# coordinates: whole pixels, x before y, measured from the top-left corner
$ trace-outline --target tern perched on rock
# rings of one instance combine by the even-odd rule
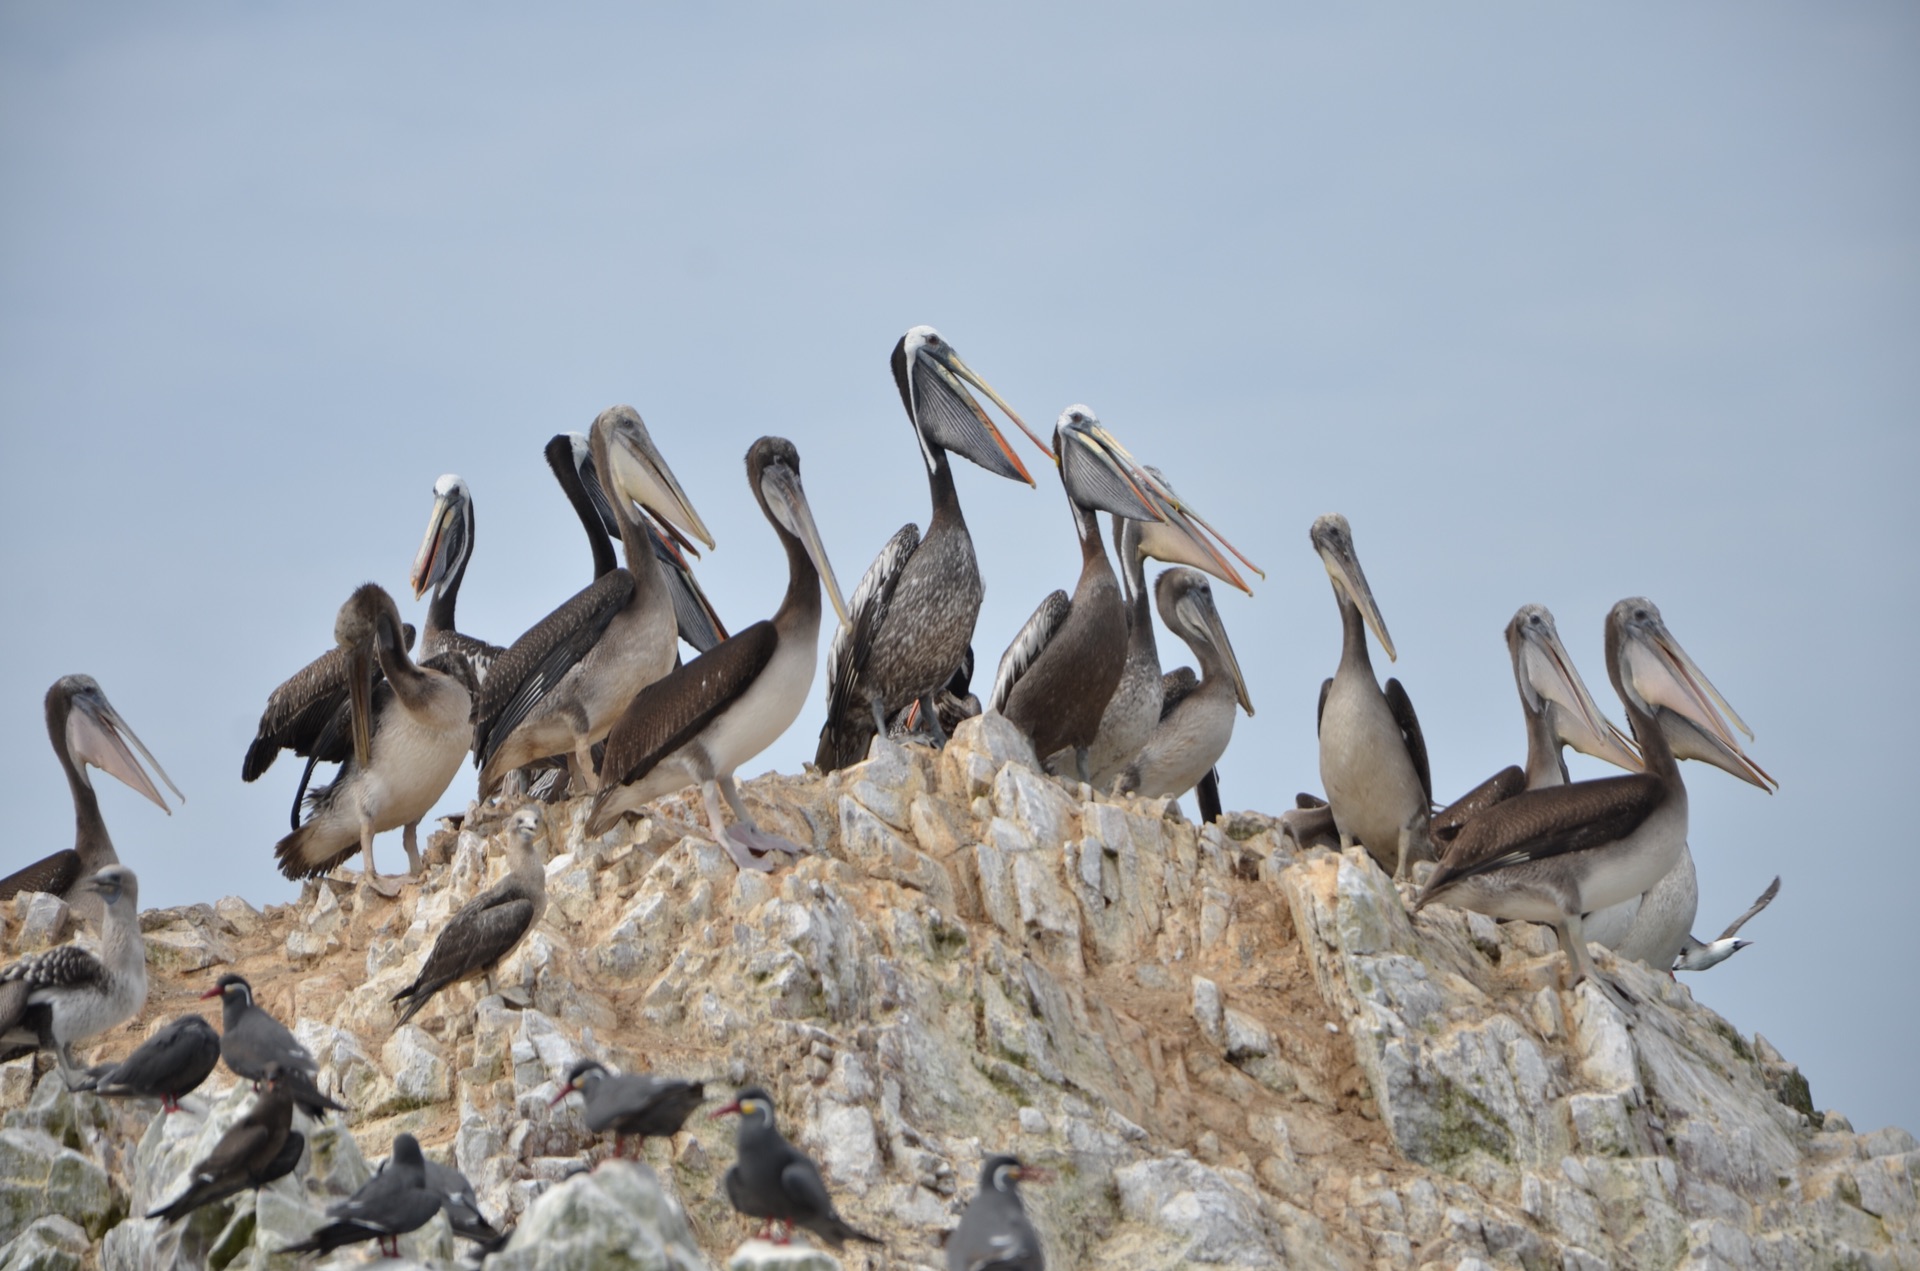
[[[575,1062],[568,1072],[566,1083],[552,1101],[554,1107],[576,1091],[584,1097],[586,1127],[596,1134],[611,1130],[615,1132],[615,1158],[625,1156],[625,1137],[669,1137],[676,1134],[705,1097],[703,1083],[643,1074],[612,1074],[600,1062],[588,1059]]]
[[[290,1129],[294,1101],[275,1070],[268,1075],[251,1109],[225,1133],[211,1152],[191,1170],[186,1191],[174,1200],[146,1215],[173,1223],[194,1210],[244,1190],[261,1187],[294,1170],[305,1147],[304,1136]]]
[[[296,1104],[312,1117],[323,1118],[327,1110],[346,1110],[319,1091],[315,1081],[319,1064],[282,1024],[254,1002],[250,983],[237,973],[222,974],[213,988],[200,995],[204,998],[220,997],[223,1005],[223,1031],[220,1054],[230,1070],[251,1081],[264,1082],[271,1073],[276,1074]]]
[[[137,880],[132,870],[118,864],[103,867],[84,884],[103,904],[102,951],[98,956],[78,944],[68,943],[22,958],[0,971],[0,1063],[44,1047],[54,1051],[70,1087],[84,1079],[71,1051],[73,1043],[86,1041],[130,1019],[144,1007],[148,989],[145,950],[138,923]]]
[[[333,1220],[316,1231],[306,1240],[284,1247],[280,1252],[325,1252],[368,1240],[378,1240],[382,1253],[398,1257],[398,1238],[425,1225],[444,1205],[443,1195],[428,1184],[425,1160],[415,1137],[403,1132],[394,1138],[390,1160],[348,1199],[329,1208],[326,1215]]]
[[[140,1045],[120,1063],[96,1070],[92,1091],[101,1096],[119,1098],[160,1098],[164,1114],[180,1110],[180,1099],[201,1085],[220,1061],[220,1036],[205,1018],[195,1013],[179,1016]]]
[[[737,1212],[766,1220],[763,1236],[776,1221],[786,1226],[780,1242],[788,1242],[793,1226],[810,1230],[837,1250],[849,1239],[877,1245],[884,1242],[851,1226],[837,1214],[816,1163],[785,1140],[776,1129],[771,1096],[759,1086],[741,1088],[735,1101],[711,1114],[716,1118],[736,1113],[741,1118],[736,1136],[737,1161],[725,1175],[726,1192]]]
[[[1044,1251],[1038,1234],[1027,1216],[1016,1184],[1028,1179],[1039,1182],[1042,1175],[1025,1167],[1012,1155],[992,1155],[983,1163],[977,1192],[945,1246],[948,1271],[1045,1271]]]

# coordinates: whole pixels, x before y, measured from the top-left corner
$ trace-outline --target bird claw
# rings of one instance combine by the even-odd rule
[[[719,844],[742,870],[761,872],[771,872],[784,862],[762,850],[758,852],[745,831],[740,827],[730,827],[717,836]],[[779,846],[785,840],[779,840],[774,846]]]

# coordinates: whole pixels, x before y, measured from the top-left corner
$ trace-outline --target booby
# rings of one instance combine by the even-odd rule
[[[464,655],[450,649],[415,665],[403,647],[398,612],[392,597],[375,583],[361,585],[340,609],[335,624],[336,643],[347,656],[353,753],[332,782],[312,793],[308,821],[276,844],[276,858],[284,875],[294,879],[325,874],[349,858],[357,847],[364,856],[364,881],[374,880],[373,840],[377,834],[401,826],[410,875],[418,876],[423,868],[417,843],[418,825],[451,783],[466,755],[477,683]],[[376,692],[375,662],[383,676]]]
[[[587,1128],[596,1135],[611,1129],[615,1135],[615,1158],[625,1156],[625,1139],[630,1135],[641,1139],[674,1136],[704,1099],[704,1083],[637,1073],[612,1075],[600,1062],[585,1058],[574,1063],[568,1072],[566,1081],[549,1106],[556,1107],[575,1091],[582,1095]]]
[[[427,1224],[443,1206],[442,1194],[428,1185],[425,1158],[415,1137],[403,1132],[394,1137],[390,1159],[348,1199],[325,1211],[332,1221],[315,1231],[307,1240],[282,1247],[278,1252],[328,1252],[358,1242],[378,1240],[382,1254],[398,1257],[398,1238]]]
[[[1042,1173],[1025,1167],[1016,1156],[1002,1154],[989,1156],[982,1166],[977,1192],[945,1246],[947,1271],[1045,1271],[1044,1249],[1040,1237],[1027,1215],[1017,1185],[1024,1180],[1041,1181]]]
[[[220,997],[224,1014],[220,1048],[222,1060],[238,1076],[259,1083],[276,1074],[291,1098],[310,1116],[322,1119],[328,1110],[344,1111],[345,1107],[320,1092],[316,1083],[318,1064],[310,1052],[279,1022],[254,1002],[250,983],[237,973],[222,974],[214,987],[201,994],[202,999]]]
[[[491,994],[493,969],[513,951],[545,913],[547,902],[544,867],[537,845],[542,816],[537,806],[526,806],[516,810],[508,820],[507,875],[466,903],[441,927],[434,944],[414,982],[392,996],[392,1003],[407,1002],[395,1025],[407,1023],[439,990],[464,980],[485,975]]]
[[[0,902],[24,892],[47,892],[70,902],[95,919],[96,892],[77,885],[118,860],[87,770],[89,765],[111,775],[171,814],[168,806],[128,746],[129,741],[177,798],[184,798],[91,676],[69,675],[53,683],[44,699],[45,718],[53,749],[67,777],[75,813],[75,847],[53,853],[0,880]]]
[[[669,586],[632,508],[635,503],[711,547],[713,540],[652,441],[638,413],[631,406],[615,406],[598,416],[590,434],[593,456],[618,524],[627,566],[600,577],[521,636],[494,664],[482,691],[474,733],[474,757],[480,767],[479,798],[491,797],[509,771],[555,755],[570,755],[576,780],[589,790],[597,787],[592,751],[640,690],[669,671],[676,655],[676,622]]]
[[[1207,776],[1231,742],[1236,707],[1254,715],[1245,682],[1204,575],[1195,569],[1177,567],[1161,572],[1155,583],[1156,606],[1167,627],[1187,643],[1200,667],[1200,679],[1192,689],[1164,703],[1162,717],[1146,742],[1116,780],[1115,790],[1150,797],[1183,795]]]
[[[259,1188],[293,1171],[305,1147],[304,1136],[290,1128],[294,1101],[275,1069],[268,1074],[254,1103],[243,1117],[228,1129],[210,1153],[191,1170],[186,1190],[176,1199],[148,1213],[146,1217],[176,1222],[192,1211],[245,1190]]]
[[[144,1042],[118,1064],[108,1067],[93,1079],[92,1092],[104,1097],[125,1098],[160,1098],[163,1114],[179,1111],[181,1098],[200,1086],[220,1062],[220,1038],[210,1023],[199,1014],[187,1014],[178,1017]]]
[[[777,1221],[785,1226],[779,1242],[788,1243],[794,1226],[809,1230],[838,1250],[850,1239],[877,1245],[885,1242],[858,1230],[838,1215],[816,1164],[782,1137],[775,1125],[772,1097],[758,1085],[740,1089],[734,1102],[712,1113],[713,1118],[736,1114],[740,1117],[736,1138],[737,1161],[727,1172],[724,1180],[728,1198],[740,1214],[765,1219],[764,1236]]]
[[[1657,607],[1642,597],[1616,603],[1606,623],[1608,673],[1626,709],[1645,772],[1526,791],[1498,803],[1466,822],[1415,903],[1415,912],[1438,900],[1493,916],[1552,924],[1570,964],[1573,985],[1593,974],[1582,916],[1645,892],[1680,861],[1687,834],[1687,795],[1662,716],[1670,713],[1681,725],[1738,751],[1714,704],[1726,703],[1667,629]],[[1596,974],[1595,981],[1610,996],[1623,1001],[1618,990]]]
[[[1470,817],[1519,791],[1567,784],[1570,779],[1562,751],[1565,745],[1634,773],[1642,767],[1630,741],[1600,712],[1558,636],[1552,613],[1542,604],[1522,605],[1507,625],[1505,634],[1526,726],[1527,756],[1525,767],[1511,766],[1498,772],[1434,816],[1431,829],[1437,845],[1450,842]]]
[[[768,852],[799,853],[801,847],[758,828],[740,797],[732,776],[737,767],[772,744],[796,719],[810,690],[817,658],[822,584],[843,623],[848,614],[800,480],[800,459],[791,441],[763,436],[750,449],[745,460],[750,487],[787,554],[790,581],[774,618],[751,626],[642,689],[609,733],[602,763],[602,782],[586,820],[589,835],[605,834],[623,814],[690,784],[699,784],[714,837],[742,869],[770,870],[778,860]],[[719,806],[723,796],[736,821],[728,827]]]
[[[1309,538],[1328,571],[1341,617],[1343,634],[1341,657],[1335,676],[1323,683],[1318,711],[1319,758],[1322,781],[1343,848],[1358,842],[1400,881],[1408,876],[1414,857],[1425,849],[1432,802],[1431,777],[1425,742],[1410,699],[1397,679],[1388,679],[1384,691],[1375,679],[1365,639],[1369,625],[1391,661],[1397,656],[1355,551],[1351,530],[1344,516],[1329,513],[1315,520]]]
[[[1725,928],[1712,942],[1701,942],[1689,933],[1680,953],[1673,963],[1671,970],[1705,971],[1719,964],[1753,942],[1735,938],[1738,931],[1750,920],[1770,904],[1779,892],[1781,881],[1777,875],[1750,907]]]
[[[1096,511],[1143,521],[1161,521],[1166,514],[1147,492],[1152,482],[1086,406],[1077,403],[1063,411],[1055,427],[1053,450],[1079,541],[1083,567],[1073,596],[1057,590],[1044,599],[1000,659],[989,704],[1030,738],[1039,757],[1070,750],[1079,780],[1091,780],[1089,749],[1126,663],[1128,634],[1119,586],[1102,543]]]
[[[958,454],[999,477],[1035,482],[967,385],[978,388],[1039,447],[1047,448],[991,386],[978,376],[932,326],[916,326],[904,334],[891,352],[891,371],[927,468],[933,510],[923,535],[914,523],[900,528],[870,565],[853,594],[850,620],[835,636],[828,659],[827,718],[821,732],[814,764],[826,773],[863,761],[874,733],[884,730],[889,719],[915,701],[938,743],[944,740],[938,713],[930,699],[951,679],[971,638],[985,593],[972,542],[956,493],[948,453]]]
[[[72,1053],[72,1044],[89,1040],[137,1015],[146,1002],[148,984],[144,943],[139,929],[137,880],[132,870],[114,863],[89,876],[82,886],[96,893],[103,908],[100,956],[73,942],[16,960],[0,971],[0,1063],[43,1048],[53,1050],[70,1088],[77,1087],[81,1073]]]
[[[475,516],[472,495],[464,478],[450,472],[437,478],[433,491],[435,499],[424,539],[413,564],[409,580],[416,600],[432,588],[421,645],[423,657],[430,658],[449,651],[466,657],[477,681],[483,683],[492,661],[504,651],[500,647],[461,632],[456,628],[456,604],[475,541]]]

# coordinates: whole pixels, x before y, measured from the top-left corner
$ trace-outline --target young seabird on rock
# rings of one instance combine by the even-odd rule
[[[773,619],[754,624],[642,689],[608,735],[602,766],[602,780],[586,821],[588,835],[604,834],[624,814],[689,785],[699,785],[714,838],[742,869],[767,870],[802,847],[759,828],[740,798],[733,775],[738,766],[772,745],[799,715],[810,690],[817,660],[822,585],[843,623],[848,615],[801,482],[798,451],[785,438],[761,437],[745,457],[750,487],[787,554],[789,583]],[[723,797],[734,813],[734,823],[728,826],[719,806]]]
[[[46,892],[66,900],[90,919],[98,919],[96,893],[79,885],[101,869],[119,862],[87,770],[90,765],[108,773],[170,813],[166,803],[128,746],[129,741],[177,798],[183,798],[152,755],[110,703],[98,683],[89,675],[71,675],[54,682],[45,696],[45,719],[54,750],[66,775],[75,811],[76,831],[74,848],[56,852],[0,880],[0,902],[24,892]]]
[[[945,1246],[947,1271],[1045,1271],[1044,1249],[1038,1234],[1026,1214],[1017,1184],[1025,1180],[1042,1181],[1042,1172],[1028,1169],[1012,1155],[988,1156],[982,1167],[977,1192]]]
[[[375,583],[359,586],[337,613],[335,641],[348,657],[353,754],[333,782],[313,793],[308,821],[275,845],[281,872],[291,879],[327,874],[359,850],[364,856],[363,881],[374,881],[373,841],[378,833],[401,827],[411,875],[418,876],[423,868],[417,842],[417,825],[447,789],[467,753],[477,683],[463,654],[447,650],[416,665],[405,650],[397,608],[391,596]],[[376,687],[375,663],[385,679]]]
[[[1717,938],[1709,942],[1701,942],[1689,934],[1680,954],[1675,959],[1672,970],[1704,971],[1719,964],[1753,942],[1735,938],[1737,932],[1750,920],[1770,904],[1778,893],[1781,881],[1777,875],[1768,887],[1748,909],[1727,926]]]
[[[144,1007],[148,988],[145,949],[139,926],[136,876],[127,866],[106,865],[81,885],[95,892],[104,908],[101,930],[102,953],[98,956],[73,942],[19,959],[0,971],[0,1063],[44,1047],[53,1050],[70,1087],[83,1078],[71,1050],[73,1043],[86,1041],[132,1018]]]
[[[1466,822],[1421,893],[1414,910],[1438,900],[1497,917],[1545,923],[1554,926],[1576,985],[1592,973],[1582,916],[1644,892],[1678,863],[1687,837],[1687,799],[1674,750],[1658,716],[1665,710],[1701,732],[1717,735],[1726,730],[1713,704],[1724,701],[1666,628],[1656,607],[1642,597],[1616,603],[1606,623],[1608,673],[1624,704],[1646,767],[1646,772],[1521,792]],[[1616,987],[1595,976],[1602,991],[1625,1004]]]
[[[853,595],[849,621],[834,638],[828,658],[827,717],[820,734],[814,764],[827,773],[864,760],[874,733],[884,731],[888,720],[914,702],[921,702],[924,726],[933,730],[936,742],[945,741],[932,697],[950,680],[971,639],[985,592],[970,535],[958,498],[948,454],[958,454],[995,475],[1034,484],[1031,476],[967,385],[981,390],[1037,445],[1045,447],[996,391],[967,366],[950,344],[930,326],[916,326],[901,336],[890,356],[892,374],[927,467],[933,510],[924,535],[915,524],[904,525],[887,543],[864,574]]]
[[[93,1092],[106,1098],[160,1098],[164,1114],[179,1111],[181,1098],[200,1086],[220,1062],[220,1037],[209,1022],[199,1014],[182,1014],[145,1041],[121,1062],[107,1067],[94,1076]]]
[[[176,1199],[148,1213],[147,1217],[173,1223],[196,1209],[244,1190],[261,1187],[294,1170],[305,1147],[304,1136],[290,1129],[294,1100],[274,1071],[266,1078],[251,1109],[225,1133],[210,1153],[190,1171],[187,1189]]]
[[[624,1157],[626,1136],[655,1137],[672,1137],[704,1099],[703,1083],[636,1073],[612,1075],[600,1062],[584,1058],[571,1066],[565,1083],[550,1105],[556,1107],[574,1092],[582,1094],[587,1128],[596,1134],[611,1130],[615,1133],[615,1158]]]
[[[1310,540],[1329,574],[1342,621],[1342,652],[1335,675],[1323,683],[1317,717],[1321,778],[1343,849],[1357,841],[1398,880],[1407,879],[1413,860],[1426,851],[1433,791],[1426,745],[1410,699],[1397,679],[1389,678],[1383,690],[1375,678],[1367,648],[1366,629],[1370,627],[1391,661],[1397,656],[1355,551],[1351,529],[1343,515],[1320,516],[1311,527]]]
[[[1156,602],[1163,621],[1188,644],[1200,666],[1200,678],[1191,690],[1163,703],[1161,720],[1142,748],[1116,780],[1115,789],[1148,797],[1183,795],[1205,777],[1223,755],[1233,733],[1236,708],[1253,713],[1246,685],[1204,575],[1193,569],[1178,567],[1163,572],[1155,582]]]
[[[775,1127],[772,1097],[759,1086],[741,1088],[735,1101],[711,1114],[715,1118],[735,1113],[741,1118],[736,1135],[737,1161],[725,1174],[725,1187],[731,1203],[741,1214],[764,1219],[763,1237],[776,1221],[785,1225],[780,1242],[790,1242],[792,1227],[809,1229],[837,1250],[849,1239],[877,1245],[885,1242],[851,1226],[837,1214],[816,1163],[785,1140]]]
[[[493,969],[515,949],[544,914],[547,903],[544,868],[537,843],[542,815],[537,805],[517,809],[508,820],[507,875],[468,902],[443,925],[415,981],[392,996],[391,1001],[407,1003],[395,1024],[407,1023],[442,988],[478,976],[485,976],[491,994]]]
[[[353,1196],[325,1211],[332,1220],[303,1241],[284,1247],[280,1252],[327,1252],[358,1242],[377,1239],[382,1253],[398,1257],[398,1238],[425,1225],[443,1206],[443,1195],[428,1184],[424,1157],[415,1136],[403,1132],[394,1138],[390,1158]]]
[[[201,998],[221,998],[223,1010],[222,1059],[235,1074],[259,1084],[274,1072],[299,1107],[315,1118],[324,1117],[326,1110],[346,1110],[319,1091],[315,1082],[319,1066],[310,1052],[279,1022],[253,1001],[251,986],[241,975],[227,972]]]

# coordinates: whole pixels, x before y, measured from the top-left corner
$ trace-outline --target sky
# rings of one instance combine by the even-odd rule
[[[1915,629],[1920,455],[1920,14],[1901,4],[1620,6],[572,6],[564,14],[503,5],[5,5],[0,22],[0,758],[12,774],[5,870],[71,843],[72,808],[45,736],[41,697],[59,675],[90,672],[188,797],[172,816],[102,779],[103,810],[148,905],[293,896],[271,861],[298,772],[287,759],[251,786],[237,772],[269,690],[330,644],[334,612],[358,582],[378,580],[420,621],[405,584],[441,472],[463,474],[476,497],[477,545],[458,609],[462,630],[505,645],[590,579],[589,552],[540,455],[546,438],[633,403],[717,541],[699,577],[735,629],[773,612],[785,561],[743,481],[742,455],[762,433],[792,438],[834,567],[847,592],[891,533],[929,513],[923,467],[886,367],[904,329],[932,323],[1044,436],[1063,407],[1082,401],[1267,572],[1253,597],[1214,588],[1254,700],[1221,767],[1227,805],[1277,812],[1318,784],[1313,702],[1338,657],[1339,619],[1306,531],[1317,513],[1344,512],[1400,657],[1392,666],[1419,708],[1443,800],[1525,754],[1503,627],[1521,603],[1546,603],[1598,701],[1621,720],[1601,659],[1602,618],[1616,599],[1643,594],[1758,735],[1749,752],[1782,783],[1772,797],[1698,764],[1687,772],[1705,939],[1780,873],[1784,889],[1737,959],[1689,982],[1697,996],[1803,1065],[1819,1107],[1915,1128],[1919,863],[1906,784],[1919,689],[1897,654]],[[961,465],[957,478],[988,588],[975,637],[982,681],[1042,595],[1075,579],[1079,557],[1052,465],[1016,433],[1037,490]],[[805,714],[744,776],[812,758],[825,674]],[[397,834],[375,847],[383,870],[402,867]],[[465,769],[442,806],[462,809],[474,789]]]

